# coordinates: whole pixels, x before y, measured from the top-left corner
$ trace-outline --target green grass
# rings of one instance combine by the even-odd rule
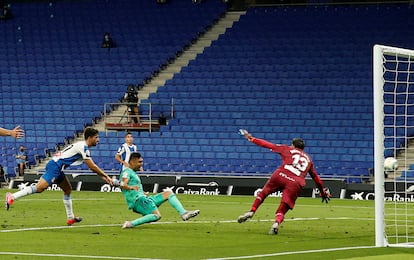
[[[65,227],[66,218],[62,200],[62,192],[54,191],[47,191],[41,194],[36,194],[17,201],[8,212],[0,210],[0,259],[74,259],[84,257],[95,258],[99,256],[122,259],[143,258],[172,259],[199,259],[247,256],[258,256],[262,259],[351,259],[383,259],[393,257],[397,259],[413,259],[414,249],[392,248],[370,248],[374,243],[374,201],[333,200],[328,204],[322,204],[319,199],[299,198],[295,210],[288,212],[277,236],[271,236],[267,234],[272,222],[275,210],[279,202],[278,198],[268,198],[251,221],[241,224],[235,221],[240,214],[248,210],[253,200],[253,196],[215,196],[177,195],[187,209],[201,209],[199,217],[183,223],[176,212],[166,203],[160,207],[162,219],[154,224],[147,224],[134,229],[122,230],[121,225],[126,220],[131,220],[140,216],[127,210],[123,197],[118,193],[82,192],[73,192],[74,212],[83,217],[83,221],[71,227]],[[349,250],[328,250],[349,247],[357,247]],[[0,190],[0,196],[4,197],[6,190]]]

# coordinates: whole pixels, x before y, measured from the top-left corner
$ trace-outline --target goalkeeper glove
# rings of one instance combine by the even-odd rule
[[[243,136],[247,135],[248,133],[248,131],[244,129],[239,129],[239,134]]]
[[[324,188],[320,191],[320,195],[322,198],[322,203],[324,202],[328,203],[330,199],[332,196],[328,188]]]
[[[253,139],[252,135],[246,130],[244,129],[239,129],[239,134],[245,137],[246,137],[247,140],[251,142]]]

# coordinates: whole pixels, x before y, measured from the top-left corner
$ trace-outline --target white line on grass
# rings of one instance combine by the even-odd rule
[[[58,254],[44,254],[34,253],[12,252],[0,252],[0,255],[11,255],[34,256],[57,257],[78,258],[101,259],[109,259],[132,260],[154,260],[156,259],[144,258],[121,257],[109,256],[74,255]],[[214,260],[241,259],[265,257],[270,257],[287,255],[302,254],[346,250],[367,248],[371,248],[374,246],[364,246],[362,247],[355,247],[337,248],[289,252],[283,252],[271,254],[266,254],[246,256],[215,258]],[[117,226],[121,227],[121,224],[95,224],[93,225],[62,226],[46,227],[41,227],[25,228],[4,230],[0,230],[0,233],[31,231],[37,231],[59,229],[85,228],[92,227],[112,227]],[[236,223],[236,220],[222,220],[220,221],[200,221],[180,222],[174,221],[149,223],[152,225],[179,224],[198,224],[221,223]],[[328,220],[363,220],[372,221],[375,219],[364,218],[336,217],[338,218],[323,218]],[[286,219],[287,222],[294,221],[308,221],[321,220],[322,218],[294,218],[292,219]],[[250,222],[273,222],[275,219],[262,219],[260,220],[250,220]],[[213,259],[206,259],[209,260],[213,260]]]
[[[100,256],[82,255],[78,255],[58,254],[50,254],[30,253],[10,252],[0,252],[0,255],[11,255],[30,256],[51,257],[58,257],[75,258],[79,259],[79,258],[100,259],[111,259],[132,260],[161,260],[163,259],[145,258],[140,258],[126,257],[106,256]]]
[[[366,249],[373,248],[376,246],[357,246],[359,247],[354,247],[334,248],[321,249],[313,250],[296,251],[288,252],[284,252],[269,254],[263,254],[255,255],[243,256],[229,257],[219,258],[215,258],[205,259],[208,260],[221,260],[242,259],[260,258],[267,257],[274,257],[278,256],[291,255],[303,254],[316,253],[324,252],[341,251],[347,250]]]
[[[25,231],[39,231],[43,230],[64,229],[82,228],[95,227],[113,227],[120,226],[121,228],[122,224],[94,224],[92,225],[86,225],[64,226],[38,227],[26,228],[12,229],[0,230],[0,233],[20,232]],[[189,222],[174,221],[154,222],[148,224],[154,225],[177,224],[199,224],[222,223],[236,223],[236,220],[221,220],[217,221],[211,220],[207,220],[205,221],[187,221]],[[355,220],[372,221],[375,219],[371,218],[361,218],[339,217],[333,218],[299,218],[285,219],[286,222],[295,221],[309,221],[326,219],[327,220]],[[260,219],[258,220],[251,220],[248,222],[273,222],[275,219]]]

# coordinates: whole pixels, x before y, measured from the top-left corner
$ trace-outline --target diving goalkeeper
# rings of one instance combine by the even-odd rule
[[[293,139],[290,146],[282,144],[274,144],[262,139],[253,137],[249,132],[241,128],[240,134],[244,136],[247,140],[259,146],[270,149],[271,151],[280,154],[282,161],[282,165],[277,168],[265,184],[261,192],[259,192],[252,205],[250,211],[238,217],[238,222],[243,223],[248,219],[252,218],[259,207],[264,201],[267,196],[272,193],[278,191],[282,191],[282,196],[280,204],[276,211],[275,220],[268,234],[277,234],[280,225],[283,221],[287,211],[293,209],[297,198],[306,183],[305,178],[308,172],[319,189],[322,202],[328,203],[331,195],[327,189],[325,189],[322,181],[319,177],[314,167],[313,162],[309,155],[303,151],[305,144],[303,140],[299,138]]]
[[[158,221],[161,217],[158,207],[165,202],[168,201],[171,206],[181,215],[181,219],[185,221],[198,215],[200,211],[198,210],[191,210],[189,211],[185,210],[181,203],[176,196],[171,190],[166,190],[160,193],[148,197],[143,190],[143,187],[140,179],[136,172],[143,166],[143,159],[140,153],[135,152],[130,154],[129,166],[124,169],[121,174],[121,180],[120,185],[122,192],[125,197],[128,208],[136,213],[140,214],[143,216],[132,221],[126,221],[121,228],[132,228],[147,223]]]

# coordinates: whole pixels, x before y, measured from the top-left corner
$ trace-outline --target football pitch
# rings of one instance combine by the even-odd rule
[[[273,221],[274,213],[280,199],[271,197],[267,198],[252,220],[242,224],[236,222],[238,216],[248,210],[253,200],[253,196],[223,196],[177,195],[186,209],[200,209],[200,215],[186,222],[181,221],[180,217],[167,202],[160,207],[162,217],[159,222],[140,226],[136,228],[123,230],[121,226],[125,220],[131,220],[140,216],[127,210],[123,196],[119,193],[83,192],[73,192],[73,211],[84,220],[70,227],[66,226],[66,216],[60,191],[45,191],[44,193],[32,195],[15,202],[9,211],[0,210],[1,225],[0,232],[0,259],[251,259],[391,259],[413,259],[414,249],[394,248],[374,248],[374,201],[359,201],[334,199],[328,204],[322,204],[320,199],[299,198],[295,209],[287,214],[278,235],[268,235],[268,231]],[[2,201],[7,190],[2,189],[0,193]]]

